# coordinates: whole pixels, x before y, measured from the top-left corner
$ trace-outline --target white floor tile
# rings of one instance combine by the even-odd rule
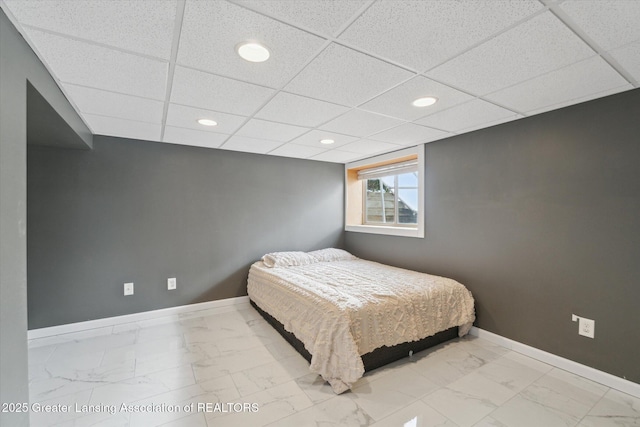
[[[115,413],[113,415],[109,413],[92,413],[75,419],[67,424],[63,424],[55,427],[129,427],[129,414]]]
[[[58,345],[45,345],[47,346],[35,347],[29,349],[28,358],[28,362],[29,366],[33,365],[42,364],[46,362],[54,351]]]
[[[322,402],[334,397],[335,397],[335,394],[328,383],[320,376],[314,373],[310,373],[295,380],[298,385],[314,404]]]
[[[438,389],[440,387],[425,377],[419,374],[406,369],[401,369],[396,372],[379,378],[371,382],[354,387],[351,392],[345,394],[352,399],[375,420],[379,420],[395,412]]]
[[[137,377],[132,379],[95,388],[92,395],[90,403],[96,405],[119,405],[123,403],[130,403],[148,397],[157,395],[172,389],[168,387],[160,381],[147,377]],[[168,371],[161,371],[169,375],[173,375]]]
[[[472,344],[467,342],[462,342],[458,341],[441,348],[433,352],[428,351],[423,355],[419,353],[416,356],[416,362],[408,366],[428,378],[431,381],[441,386],[445,386],[450,383],[500,357],[500,355],[489,350]]]
[[[544,375],[551,367],[545,364],[544,371],[533,368],[527,364],[520,363],[522,359],[518,362],[508,357],[502,357],[491,362],[481,367],[472,374],[482,376],[511,390],[515,393],[519,392]]]
[[[505,405],[499,408],[490,416],[509,427],[538,427],[542,426],[549,427],[564,427],[575,426],[580,419],[572,414],[554,407],[547,406],[539,402],[527,399],[520,394],[511,400]]]
[[[582,427],[616,427],[623,426],[627,427],[634,426],[640,426],[640,399],[636,398],[615,390],[609,390],[604,396],[591,410],[579,425]]]
[[[292,381],[236,400],[236,402],[253,404],[257,404],[257,411],[227,412],[228,413],[219,412],[207,413],[207,421],[210,426],[241,426],[245,427],[256,426],[264,426],[275,422],[279,425],[287,425],[282,419],[292,414],[300,413],[305,409],[311,407],[312,403],[303,391],[299,388],[295,382]]]
[[[489,397],[483,395],[471,394],[447,388],[441,388],[421,400],[426,403],[461,427],[467,427],[472,426],[498,408],[501,399],[496,402]]]
[[[275,360],[268,351],[263,347],[255,347],[246,351],[232,352],[202,359],[192,364],[195,376],[197,382],[239,372],[256,367]]]
[[[337,396],[321,377],[309,371],[309,364],[249,305],[244,304],[175,315],[29,341],[30,402],[91,407],[117,407],[114,413],[85,410],[67,413],[30,413],[31,426],[82,427],[88,426],[121,427],[306,426],[499,427],[576,426],[581,427],[640,426],[640,400],[509,350],[477,337],[458,338],[367,373],[346,393]],[[144,408],[154,404],[153,410],[120,411],[123,403]]]
[[[142,358],[135,359],[136,364],[135,369],[135,376],[144,376],[169,369],[184,366],[190,366],[209,357],[209,354],[203,351],[199,348],[181,348],[174,350],[160,353],[155,357],[150,356]]]
[[[102,365],[106,365],[134,359],[141,360],[147,360],[157,358],[166,353],[169,353],[185,347],[183,336],[173,336],[170,337],[140,342],[139,341],[134,344],[106,350],[102,361]]]
[[[161,427],[207,427],[206,417],[205,417],[204,413],[197,413],[187,416],[183,417],[165,424],[162,424]]]
[[[30,401],[36,402],[50,398],[63,396],[99,386],[126,380],[134,377],[134,372],[135,360],[124,362],[124,363],[89,369],[72,369],[61,371],[57,371],[55,375],[50,378],[38,381],[34,381],[30,383]]]
[[[73,420],[83,414],[76,412],[76,404],[81,406],[88,403],[92,392],[90,388],[79,392],[64,396],[38,402],[34,408],[33,401],[30,413],[30,423],[31,427],[50,426]],[[38,410],[37,407],[44,408],[50,405],[56,407],[65,407],[68,412],[50,412],[43,409]]]
[[[474,425],[474,427],[507,427],[506,425],[496,420],[490,416],[489,416]]]
[[[151,412],[131,412],[130,427],[143,427],[163,425],[197,413],[205,413],[198,410],[198,404],[236,402],[240,396],[231,377],[227,375],[222,377],[174,390],[141,400],[132,403],[136,405],[162,405],[158,409]],[[193,410],[185,410],[188,405]]]
[[[292,380],[286,371],[282,368],[278,362],[274,361],[265,365],[261,365],[250,369],[243,370],[231,375],[239,391],[242,396],[253,394],[260,391],[265,390]]]
[[[395,427],[399,426],[406,427],[457,427],[455,423],[440,414],[422,401],[416,401],[372,425],[372,427]]]
[[[364,426],[371,425],[374,421],[356,402],[341,395],[315,405],[307,409],[280,420],[271,425],[281,427],[326,426],[346,427],[353,426]]]

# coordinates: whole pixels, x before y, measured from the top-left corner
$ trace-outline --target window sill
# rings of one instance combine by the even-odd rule
[[[418,228],[381,226],[365,225],[345,225],[345,231],[364,233],[397,236],[407,237],[424,238],[424,232]]]

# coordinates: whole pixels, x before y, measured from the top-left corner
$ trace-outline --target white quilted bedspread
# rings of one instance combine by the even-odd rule
[[[360,259],[347,261],[319,262],[310,265],[267,268],[262,261],[254,263],[249,271],[248,296],[261,308],[280,322],[301,341],[312,355],[311,371],[320,374],[338,394],[349,389],[365,373],[361,356],[379,347],[419,340],[455,326],[459,326],[459,336],[466,335],[475,319],[473,297],[467,289],[455,280],[402,269]]]

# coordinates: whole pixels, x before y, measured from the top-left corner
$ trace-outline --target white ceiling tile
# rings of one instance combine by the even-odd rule
[[[186,4],[178,54],[178,63],[218,74],[273,87],[278,89],[294,76],[295,72],[321,48],[326,40],[228,2],[218,1],[197,1],[189,0]],[[252,63],[244,60],[237,55],[235,49],[237,44],[248,40],[260,42],[270,49],[271,59],[261,63]]]
[[[330,148],[333,149],[357,140],[358,138],[341,134],[320,130],[313,130],[297,138],[290,142],[300,145],[305,145],[323,148],[326,149]],[[333,144],[327,145],[319,142],[324,139],[332,139],[335,141]]]
[[[461,129],[459,132],[460,134],[469,132],[490,127],[509,122],[525,117],[519,114],[517,114],[514,116],[505,117],[494,120],[492,120],[478,124],[473,125],[469,127]]]
[[[84,118],[94,134],[120,137],[153,141],[160,141],[161,131],[161,125],[149,123],[95,115],[89,114],[83,114],[82,117]]]
[[[338,38],[356,46],[421,72],[437,65],[469,47],[515,23],[529,15],[543,8],[539,1],[458,1],[454,0],[426,1],[379,1],[372,6]]]
[[[351,49],[335,44],[331,44],[286,86],[287,91],[327,101],[349,106],[356,106],[366,101],[392,86],[411,77],[413,73],[392,65]]]
[[[276,92],[272,89],[198,71],[177,66],[175,71],[171,97],[171,101],[178,104],[188,105],[211,110],[247,116],[251,115]]]
[[[416,77],[394,88],[359,107],[359,108],[403,119],[412,121],[424,116],[473,99],[474,97],[422,76],[416,76]],[[438,102],[432,106],[419,108],[412,105],[413,101],[418,98],[432,96],[438,98]]]
[[[4,1],[21,23],[99,43],[164,59],[169,59],[171,51],[176,11],[176,1],[138,0],[105,1],[87,0],[80,1],[58,0],[38,0],[34,1],[14,0]]]
[[[600,0],[596,1],[572,0],[560,4],[560,8],[564,10],[578,26],[596,42],[602,49],[609,50],[640,39],[640,1],[634,0]]]
[[[200,131],[227,134],[231,134],[237,130],[245,121],[246,117],[218,112],[202,109],[174,104],[169,104],[167,115],[166,124],[170,126],[189,128]],[[216,121],[219,125],[209,127],[201,125],[196,121],[199,119],[208,119]]]
[[[178,0],[29,0],[0,0],[19,30],[38,53],[92,130],[100,134],[159,141],[165,102],[169,102],[163,141],[167,142],[246,151],[343,163],[352,160],[517,119],[521,110],[530,115],[633,89],[575,34],[585,35],[603,49],[631,76],[640,81],[640,0],[558,1],[517,0],[437,1],[250,0],[220,1]],[[236,43],[249,38],[261,40],[272,50],[272,58],[264,64],[251,64],[240,59],[235,52]],[[169,100],[167,96],[168,60],[174,40],[176,18],[183,24]],[[417,109],[410,102],[425,95],[436,96],[440,101],[432,107]],[[213,115],[219,126],[205,129],[194,120]],[[320,139],[335,139],[334,145],[320,145]],[[184,1],[184,17],[175,14]],[[512,111],[475,97],[482,96]],[[283,92],[272,89],[282,87],[291,78]],[[339,43],[329,43],[332,37],[339,37]]]
[[[268,154],[273,155],[288,157],[301,158],[305,159],[326,151],[328,150],[322,148],[304,145],[300,145],[289,143],[274,150]]]
[[[325,124],[320,129],[360,137],[365,136],[405,123],[401,120],[361,110],[355,109]]]
[[[636,81],[640,82],[640,41],[638,41],[611,51],[610,53],[615,60],[629,73],[631,74]]]
[[[549,111],[566,107],[572,105],[603,97],[630,90],[635,88],[631,84],[627,83],[625,85],[599,92],[573,99],[569,101],[562,102],[555,104],[547,106],[527,112],[527,115],[534,115]]]
[[[64,89],[82,113],[86,113],[121,118],[131,120],[155,123],[162,123],[164,102],[115,93],[106,91],[69,84],[64,84]]]
[[[627,81],[599,56],[596,56],[552,72],[491,94],[485,97],[500,104],[522,112],[529,112],[553,105],[577,100],[589,95],[625,85]]]
[[[243,5],[258,11],[262,11],[292,24],[331,36],[337,32],[366,2],[361,0],[306,0],[302,2],[294,2],[290,0],[237,0],[236,3]]]
[[[330,103],[284,92],[279,92],[269,103],[258,112],[255,117],[263,119],[303,126],[314,127],[319,125],[349,110],[350,108]]]
[[[168,63],[150,59],[54,35],[36,30],[29,30],[28,34],[56,77],[64,83],[69,83],[155,99],[164,99],[166,92],[166,87]]]
[[[323,161],[337,163],[344,163],[361,158],[363,155],[358,153],[348,152],[337,150],[330,150],[310,158],[312,160]]]
[[[369,139],[377,140],[390,143],[404,145],[409,145],[429,142],[447,137],[453,135],[450,133],[411,123],[408,123],[403,125],[387,130],[369,137]]]
[[[235,135],[231,137],[225,144],[219,147],[227,150],[260,153],[265,154],[283,144],[281,142],[258,139]]]
[[[287,142],[311,129],[295,126],[267,121],[264,120],[252,119],[244,125],[241,129],[237,131],[236,135],[260,139],[266,139],[274,141]]]
[[[164,133],[163,142],[185,145],[213,148],[219,147],[228,137],[228,135],[218,133],[202,131],[177,127],[165,126]]]
[[[442,111],[419,120],[415,123],[427,126],[436,127],[443,130],[451,132],[457,132],[464,129],[483,125],[489,123],[493,123],[498,120],[509,119],[514,119],[519,116],[513,112],[484,101],[477,99],[461,105],[456,106],[444,111]]]
[[[478,95],[483,95],[503,88],[592,56],[594,52],[568,28],[548,11],[494,38],[427,73],[430,77]]]
[[[403,146],[395,144],[391,144],[386,142],[377,141],[366,139],[362,139],[355,142],[347,144],[341,147],[340,146],[340,151],[344,151],[357,153],[369,155],[370,154],[374,154],[382,152],[388,152],[397,150],[403,148]]]

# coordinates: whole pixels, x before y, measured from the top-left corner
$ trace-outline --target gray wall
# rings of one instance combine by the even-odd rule
[[[4,12],[0,9],[0,237],[0,402],[28,402],[27,343],[27,277],[26,234],[27,230],[26,211],[26,156],[27,134],[27,86],[29,82],[45,102],[57,113],[57,123],[66,133],[82,140],[87,147],[91,142],[90,132],[74,111],[42,64],[8,19]],[[0,413],[0,425],[15,426],[27,426],[29,421],[28,414]]]
[[[0,402],[28,402],[27,346],[26,261],[26,86],[25,79],[20,77],[11,60],[10,51],[16,47],[8,42],[18,38],[14,30],[7,21],[4,14],[0,14],[0,237]],[[0,424],[28,426],[28,414],[0,413]]]
[[[267,252],[285,250],[309,250],[343,245],[343,165],[177,145],[95,136],[93,150],[86,151],[28,147],[28,223],[29,329],[37,328],[225,298],[246,295],[246,280],[250,264]],[[135,282],[134,296],[123,296],[123,282]],[[167,291],[167,277],[177,277],[177,291]]]
[[[486,330],[636,382],[640,382],[638,325],[640,320],[640,89],[632,91],[426,145],[426,226],[424,239],[381,236],[346,232],[345,248],[362,257],[457,279],[471,290],[476,300],[477,326]],[[577,335],[577,323],[571,322],[571,313],[596,320],[595,340]]]

